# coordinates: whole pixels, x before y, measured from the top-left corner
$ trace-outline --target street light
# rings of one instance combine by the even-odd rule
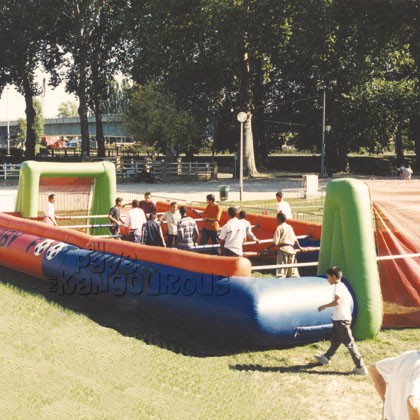
[[[322,130],[321,151],[321,162],[320,175],[321,179],[326,177],[325,164],[325,142],[326,124],[325,126],[326,120],[326,87],[324,84],[321,88],[323,89],[323,103],[322,124]]]
[[[8,106],[9,94],[9,86],[7,86],[6,89],[6,107],[7,125],[7,156],[10,156],[10,131],[9,112]]]
[[[323,178],[327,176],[326,172],[325,161],[325,135],[331,130],[331,126],[326,126],[326,91],[328,86],[330,88],[337,85],[337,80],[331,80],[328,84],[321,80],[317,84],[317,88],[323,91],[323,101],[322,124],[322,128],[321,151],[321,160],[320,177]]]
[[[242,201],[243,193],[243,126],[246,121],[247,121],[248,117],[246,112],[239,112],[237,115],[237,119],[240,123],[241,124],[240,131],[240,155],[239,160],[240,158],[239,173],[239,200]]]

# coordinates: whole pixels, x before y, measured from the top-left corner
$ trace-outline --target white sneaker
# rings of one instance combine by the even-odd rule
[[[359,368],[354,368],[351,372],[351,374],[364,376],[365,375],[369,374],[368,373],[366,366],[362,366]]]
[[[314,357],[316,360],[317,361],[323,365],[326,365],[330,363],[330,360],[324,355],[315,355]]]

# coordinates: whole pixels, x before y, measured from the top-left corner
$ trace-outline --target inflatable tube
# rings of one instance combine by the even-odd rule
[[[331,331],[330,311],[317,312],[317,307],[331,298],[331,288],[325,278],[313,277],[286,279],[264,279],[226,274],[230,271],[234,273],[236,266],[239,273],[243,268],[236,258],[225,258],[192,254],[182,251],[161,249],[162,254],[146,253],[150,247],[133,245],[132,251],[125,255],[110,253],[118,248],[109,245],[122,245],[113,240],[105,244],[94,239],[90,243],[91,249],[82,249],[70,244],[36,236],[28,233],[3,229],[0,253],[0,264],[20,270],[48,281],[50,292],[62,295],[72,295],[80,298],[93,295],[110,304],[145,311],[149,314],[184,326],[225,337],[234,338],[253,346],[281,346],[309,342],[327,337]],[[200,259],[200,264],[184,263],[187,256],[195,260]],[[168,258],[170,254],[178,255],[180,262],[176,264]],[[100,244],[106,248],[98,251]]]
[[[318,274],[323,274],[332,265],[338,265],[342,270],[344,276],[354,290],[358,305],[358,316],[353,327],[353,331],[356,338],[361,339],[372,338],[379,332],[382,323],[383,309],[378,270],[376,260],[376,253],[372,209],[368,186],[360,181],[352,179],[340,179],[329,182],[325,201],[318,269]]]

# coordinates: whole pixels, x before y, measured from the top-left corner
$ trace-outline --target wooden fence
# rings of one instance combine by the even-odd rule
[[[116,158],[106,158],[105,160],[110,160],[115,164],[117,177],[130,179],[156,181],[162,180],[166,181],[173,180],[180,180],[194,179],[205,180],[216,179],[217,175],[217,165],[207,162],[166,162],[163,160],[158,161],[144,160],[138,160],[131,158],[118,157]],[[1,179],[6,180],[19,177],[20,168],[20,164],[11,164],[5,163],[0,165],[0,175]],[[104,160],[94,158],[90,160]]]
[[[20,169],[20,164],[15,164],[3,163],[5,164],[0,164],[0,179],[7,180],[12,178],[18,178],[19,177]]]

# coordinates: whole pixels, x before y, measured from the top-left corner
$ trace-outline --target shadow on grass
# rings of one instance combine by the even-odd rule
[[[50,291],[48,281],[39,279],[1,266],[0,271],[1,278],[0,283],[7,284],[35,296],[42,296],[48,301],[77,313],[82,314],[102,326],[114,329],[124,336],[134,337],[146,343],[158,346],[174,352],[196,357],[215,357],[235,354],[258,349],[247,345],[233,341],[225,337],[214,337],[202,332],[185,328],[166,320],[162,321],[142,312],[140,307],[129,310],[122,305],[118,306],[103,300],[94,295],[84,296],[59,295]]]
[[[321,375],[340,375],[347,376],[352,374],[350,372],[328,371],[311,370],[322,366],[318,363],[309,363],[304,365],[284,366],[263,366],[259,364],[243,364],[229,365],[230,370],[245,371],[253,371],[273,373],[303,373]]]

